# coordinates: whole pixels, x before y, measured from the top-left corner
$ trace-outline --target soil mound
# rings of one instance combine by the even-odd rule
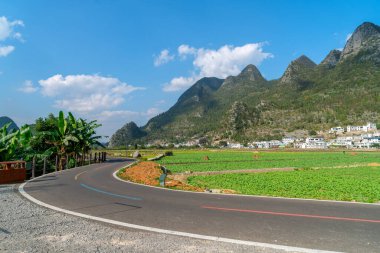
[[[140,183],[148,185],[157,186],[159,185],[159,178],[162,173],[160,167],[157,163],[148,161],[140,162],[137,164],[131,167],[126,169],[125,172],[120,175],[123,178],[129,180],[133,182]]]

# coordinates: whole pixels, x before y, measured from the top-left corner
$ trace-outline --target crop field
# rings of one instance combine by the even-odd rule
[[[367,167],[356,167],[336,169],[326,168],[328,169],[300,169],[295,171],[279,172],[273,172],[249,174],[226,174],[203,176],[192,176],[188,178],[188,183],[194,186],[212,189],[230,189],[242,194],[273,196],[283,197],[306,198],[366,202],[372,203],[380,201],[380,167]]]
[[[165,157],[158,162],[166,167],[174,173],[190,171],[196,172],[205,171],[214,171],[233,170],[248,169],[271,168],[315,168],[338,167],[352,167],[365,166],[371,163],[380,163],[380,152],[353,152],[349,151],[331,152],[289,152],[281,151],[277,152],[231,151],[210,150],[188,151],[180,151],[174,150],[174,155]]]

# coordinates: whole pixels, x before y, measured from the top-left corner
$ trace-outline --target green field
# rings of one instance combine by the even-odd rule
[[[158,162],[165,166],[174,173],[189,171],[214,171],[263,168],[282,168],[286,167],[303,168],[351,166],[364,166],[370,163],[380,163],[380,152],[351,152],[347,151],[333,152],[269,152],[221,151],[219,150],[215,151],[209,150],[203,151],[179,151],[175,150],[173,156],[165,157]],[[205,160],[205,156],[208,156],[209,160]]]
[[[380,167],[353,167],[355,168],[333,169],[312,169],[287,172],[274,172],[251,174],[227,174],[204,176],[194,176],[187,178],[190,185],[212,189],[230,189],[242,194],[303,198],[367,202],[372,203],[380,201]]]

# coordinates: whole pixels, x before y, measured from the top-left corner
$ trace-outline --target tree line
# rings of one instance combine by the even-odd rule
[[[96,135],[96,129],[101,126],[96,120],[90,121],[80,118],[75,118],[70,111],[66,117],[61,110],[56,118],[52,113],[46,118],[40,118],[36,120],[35,124],[22,126],[19,130],[8,130],[9,124],[4,125],[0,130],[0,161],[6,161],[23,160],[29,162],[34,158],[40,161],[48,159],[49,164],[56,166],[56,170],[61,170],[65,167],[74,167],[69,164],[84,164],[86,156],[90,153],[91,149],[97,146],[104,147],[99,141],[101,136]]]

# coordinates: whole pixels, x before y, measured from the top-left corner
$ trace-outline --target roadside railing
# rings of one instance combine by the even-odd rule
[[[25,181],[26,177],[26,162],[24,161],[9,161],[5,162],[0,162],[0,184],[5,184],[12,183],[21,182]]]
[[[22,161],[10,161],[0,162],[0,184],[15,183],[22,182],[28,179],[32,179],[38,176],[44,175],[48,173],[55,172],[61,170],[65,170],[73,168],[92,164],[97,163],[105,162],[107,158],[106,152],[96,152],[82,155],[72,155],[49,157],[39,158],[35,155],[30,162]]]

